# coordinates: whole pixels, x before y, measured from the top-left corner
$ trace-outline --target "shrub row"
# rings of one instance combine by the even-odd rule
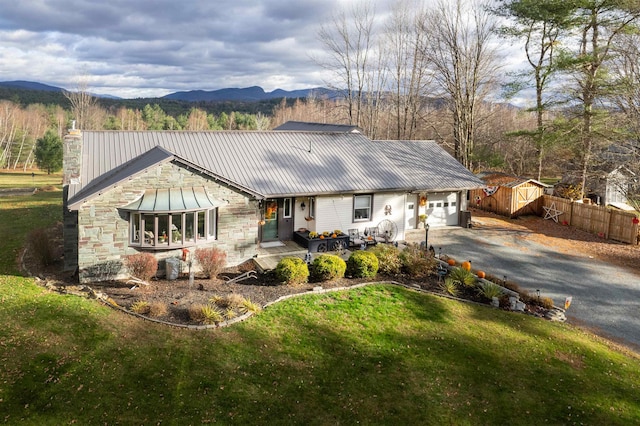
[[[437,263],[433,256],[419,249],[416,245],[410,246],[401,251],[394,246],[381,244],[365,251],[354,251],[346,262],[336,255],[322,254],[316,257],[309,267],[302,259],[295,257],[286,257],[279,262],[275,270],[276,280],[288,284],[299,284],[307,282],[309,278],[316,281],[327,281],[341,278],[345,276],[356,278],[373,278],[379,273],[392,276],[404,273],[420,278],[435,274]]]
[[[212,248],[200,248],[195,250],[194,257],[204,275],[208,278],[215,279],[219,273],[226,267],[227,255],[223,250],[214,247]],[[149,281],[156,275],[158,267],[158,262],[155,256],[150,253],[138,253],[131,255],[125,256],[124,263],[130,275],[145,281]],[[44,253],[44,249],[39,250]]]

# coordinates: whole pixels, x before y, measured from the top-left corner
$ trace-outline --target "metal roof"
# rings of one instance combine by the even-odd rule
[[[383,152],[415,187],[418,191],[422,190],[429,191],[441,191],[479,188],[484,186],[485,184],[456,160],[434,141],[406,141],[389,140],[373,142],[379,150]]]
[[[209,208],[218,207],[226,203],[222,200],[213,199],[208,196],[204,187],[190,187],[186,188],[147,189],[141,198],[120,209],[125,210],[129,210],[141,212],[149,212],[160,213],[176,211],[192,211]]]
[[[70,186],[70,209],[72,200],[76,206],[91,197],[162,162],[173,161],[187,165],[259,198],[272,197],[392,191],[449,190],[483,186],[480,181],[434,142],[426,141],[372,141],[360,133],[212,131],[200,132],[178,131],[87,131],[82,133],[83,153],[80,184]]]
[[[307,131],[330,132],[356,133],[360,133],[360,128],[355,125],[332,124],[326,123],[303,122],[297,121],[288,121],[272,130],[279,131]]]
[[[513,188],[527,183],[531,183],[537,186],[543,187],[550,187],[550,186],[534,179],[526,178],[508,174],[501,172],[483,171],[485,172],[480,172],[476,175],[482,180],[485,185],[494,186],[499,186]]]

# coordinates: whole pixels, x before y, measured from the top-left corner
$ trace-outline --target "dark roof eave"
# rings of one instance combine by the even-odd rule
[[[175,157],[175,161],[179,162],[183,164],[187,167],[198,171],[210,177],[215,181],[219,181],[226,185],[234,188],[254,198],[259,200],[267,198],[267,196],[231,180],[223,177],[195,164],[184,159],[183,158]]]

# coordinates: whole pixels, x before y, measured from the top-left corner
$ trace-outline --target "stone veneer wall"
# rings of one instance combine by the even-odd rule
[[[80,283],[126,277],[127,273],[123,265],[123,256],[147,250],[129,246],[129,212],[118,211],[118,207],[124,206],[138,199],[146,189],[150,189],[204,186],[211,197],[230,201],[225,205],[218,208],[217,240],[197,245],[200,247],[217,247],[227,252],[227,265],[236,265],[256,255],[258,244],[258,228],[259,214],[256,201],[250,200],[247,196],[173,163],[166,163],[139,176],[87,202],[78,213],[78,262]],[[164,260],[169,257],[181,257],[181,249],[174,250],[149,250],[160,261],[159,273],[164,272]]]
[[[78,244],[77,211],[70,212],[67,208],[67,202],[70,185],[77,185],[80,178],[80,173],[82,153],[82,137],[80,132],[76,130],[72,130],[70,134],[65,135],[63,145],[63,235],[64,265],[63,269],[66,271],[75,271],[78,265]]]

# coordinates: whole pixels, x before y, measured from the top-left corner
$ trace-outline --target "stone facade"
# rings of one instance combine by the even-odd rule
[[[211,197],[227,201],[228,204],[218,207],[217,239],[200,244],[196,247],[216,247],[226,252],[228,265],[236,265],[256,255],[258,246],[259,211],[257,202],[231,188],[221,185],[198,173],[188,170],[178,163],[170,162],[158,166],[90,200],[81,207],[77,213],[77,264],[80,282],[87,282],[127,277],[127,272],[122,264],[124,256],[147,250],[140,247],[129,246],[129,212],[117,209],[139,199],[147,189],[189,187],[204,187]],[[165,258],[181,256],[181,249],[165,250],[148,250],[159,260],[159,274],[164,271]],[[189,248],[192,252],[197,248]]]
[[[78,239],[77,212],[70,212],[67,207],[68,194],[70,186],[79,184],[82,154],[82,136],[80,132],[76,130],[70,130],[70,133],[65,136],[63,146],[63,228],[64,242],[63,246],[64,254],[64,271],[76,271],[78,264],[78,247],[77,243]]]

